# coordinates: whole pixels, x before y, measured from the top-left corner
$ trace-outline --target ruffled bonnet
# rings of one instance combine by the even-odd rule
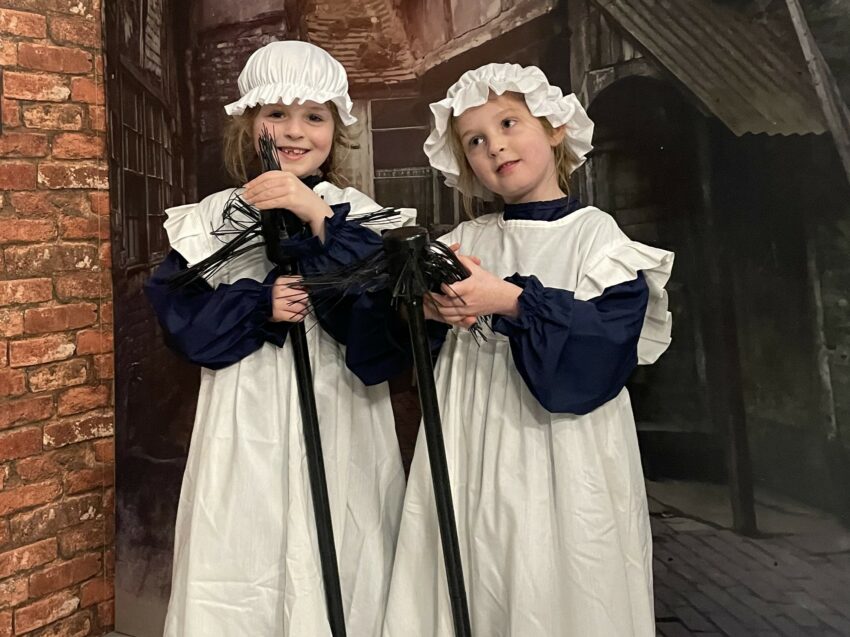
[[[225,106],[226,113],[231,116],[241,115],[246,109],[259,105],[280,103],[290,105],[297,100],[299,104],[309,100],[319,103],[333,102],[344,125],[350,125],[358,121],[352,114],[352,102],[348,94],[348,80],[344,67],[326,51],[310,43],[292,40],[269,43],[253,53],[248,60],[238,79],[240,99]]]
[[[448,186],[457,188],[460,170],[449,141],[451,118],[460,115],[468,109],[482,105],[488,100],[490,92],[500,95],[506,92],[521,93],[531,114],[537,117],[546,117],[554,128],[566,125],[567,131],[566,144],[581,164],[592,147],[591,141],[594,125],[574,94],[563,95],[561,89],[550,84],[542,71],[535,66],[523,67],[517,64],[491,63],[463,74],[457,82],[450,87],[445,98],[429,105],[433,115],[432,130],[424,145],[424,150],[432,166],[442,172]],[[474,179],[473,192],[463,193],[491,201],[494,195],[481,184],[478,179]]]

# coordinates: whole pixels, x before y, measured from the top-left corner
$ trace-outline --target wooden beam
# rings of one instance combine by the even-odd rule
[[[799,0],[785,0],[794,27],[828,126],[849,182],[850,180],[850,112],[841,95],[837,84],[812,34]]]

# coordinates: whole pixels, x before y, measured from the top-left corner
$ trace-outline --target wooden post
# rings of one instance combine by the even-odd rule
[[[700,261],[705,269],[704,285],[706,341],[709,390],[712,416],[718,431],[726,438],[726,461],[734,530],[742,535],[754,536],[758,533],[754,502],[752,470],[748,439],[737,330],[731,256],[729,252],[729,241],[720,227],[714,208],[711,186],[711,165],[709,131],[704,117],[696,113],[693,117],[695,147],[699,194],[697,243],[701,254]]]

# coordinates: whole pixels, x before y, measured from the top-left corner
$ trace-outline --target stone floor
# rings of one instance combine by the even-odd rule
[[[850,636],[850,533],[829,516],[766,493],[757,493],[757,514],[762,538],[744,538],[727,529],[731,523],[725,487],[715,485],[649,482],[648,486],[654,542],[654,568],[658,635],[673,637],[696,635],[741,637],[774,635],[789,636]]]

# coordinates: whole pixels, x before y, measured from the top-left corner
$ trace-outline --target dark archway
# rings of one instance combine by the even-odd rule
[[[724,248],[724,231],[718,227],[714,198],[710,122],[682,97],[682,93],[664,82],[650,78],[632,77],[618,81],[603,90],[590,105],[590,114],[597,124],[596,150],[585,175],[586,193],[596,204],[612,213],[627,233],[635,240],[673,250],[678,256],[668,291],[674,319],[673,345],[657,364],[637,370],[629,385],[639,429],[646,472],[649,477],[671,477],[715,481],[729,479],[736,529],[748,533],[755,532],[751,471],[731,275],[731,253]]]

